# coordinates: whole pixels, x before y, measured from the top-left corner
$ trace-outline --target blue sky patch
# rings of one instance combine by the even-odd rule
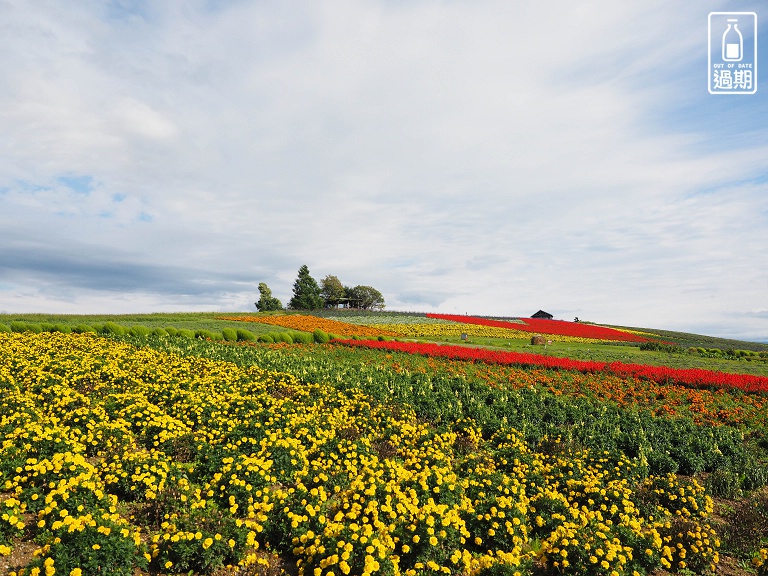
[[[86,195],[90,194],[94,189],[93,178],[90,176],[61,176],[56,179],[57,183],[61,184],[76,193]]]

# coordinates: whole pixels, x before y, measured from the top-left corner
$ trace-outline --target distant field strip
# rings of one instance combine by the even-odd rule
[[[476,325],[449,323],[415,323],[411,324],[391,324],[379,325],[384,329],[406,337],[417,338],[421,337],[430,338],[457,336],[464,334],[475,337],[506,338],[512,339],[529,338],[529,334],[521,331],[510,329],[488,327]]]
[[[252,322],[280,326],[286,328],[308,332],[314,332],[317,328],[327,333],[348,336],[374,337],[383,336],[399,336],[399,334],[382,329],[359,325],[307,315],[289,314],[291,315],[248,316],[224,317],[218,318],[224,320],[234,320],[242,322]]]
[[[641,336],[647,336],[655,338],[659,338],[661,336],[652,332],[636,330],[625,328],[612,328],[618,331]]]
[[[410,317],[403,315],[356,316],[352,322],[362,325],[375,326],[385,331],[409,338],[433,338],[458,337],[463,334],[472,337],[518,339],[528,339],[532,333],[511,328],[519,324],[509,323],[510,328],[461,323],[438,318],[428,318],[416,316]],[[585,343],[594,341],[589,339],[550,334],[541,334],[548,340],[562,342],[580,342]],[[399,321],[405,318],[410,321],[405,322]]]
[[[423,324],[455,324],[455,322],[448,320],[417,315],[393,314],[378,314],[347,316],[327,316],[327,318],[351,324],[370,326],[388,325]]]
[[[472,337],[518,339],[530,339],[533,335],[532,333],[510,328],[504,328],[471,324],[456,324],[393,324],[379,325],[384,329],[411,338],[435,338],[459,336],[463,334]],[[594,343],[595,340],[581,337],[541,333],[536,333],[549,341],[564,343]]]
[[[525,325],[518,325],[521,331],[548,335],[555,334],[558,341],[565,341],[563,337],[586,339],[577,341],[588,341],[592,340],[613,341],[644,342],[649,340],[645,337],[632,333],[597,325],[575,322],[569,322],[558,320],[552,320],[524,318]],[[427,317],[437,318],[470,324],[504,328],[509,327],[512,323],[504,321],[499,321],[476,317],[445,314],[431,314]],[[513,325],[518,328],[517,324]]]

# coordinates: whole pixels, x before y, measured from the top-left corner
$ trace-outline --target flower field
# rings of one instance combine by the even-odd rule
[[[768,377],[764,377],[745,374],[729,374],[698,369],[677,369],[660,366],[652,366],[614,362],[609,364],[600,362],[584,361],[525,353],[495,351],[486,349],[407,342],[390,342],[355,340],[343,341],[344,345],[400,351],[409,353],[499,364],[530,366],[592,373],[597,372],[609,372],[625,378],[629,377],[648,380],[659,383],[672,383],[694,388],[732,389],[756,393],[768,393]]]
[[[370,313],[362,315],[331,317],[292,314],[279,315],[220,317],[224,320],[269,324],[291,329],[312,332],[317,329],[333,334],[349,337],[375,338],[381,336],[415,338],[434,338],[457,337],[464,333],[471,337],[518,339],[527,339],[533,334],[538,334],[553,342],[588,343],[598,341],[631,342],[648,342],[647,334],[586,324],[533,319],[522,319],[518,322],[485,319],[469,316],[432,314],[414,315]]]
[[[462,334],[466,334],[471,337],[481,337],[515,339],[526,339],[530,336],[525,332],[508,328],[491,327],[478,325],[450,323],[407,323],[405,324],[383,324],[377,326],[401,337],[414,338],[431,338],[458,337]]]
[[[278,574],[443,574],[546,576],[558,574],[643,575],[661,571],[712,574],[720,560],[711,499],[700,481],[663,471],[672,464],[689,474],[719,466],[744,466],[750,450],[740,451],[745,432],[757,428],[768,413],[766,394],[693,387],[626,373],[481,362],[344,346],[231,343],[143,336],[123,338],[136,344],[87,334],[0,333],[0,569],[13,574]],[[766,551],[757,546],[753,565],[761,570]]]
[[[426,317],[453,321],[463,323],[505,328],[511,327],[524,332],[553,336],[555,339],[565,337],[573,339],[608,341],[645,342],[649,339],[634,332],[624,331],[606,327],[583,323],[529,318],[520,319],[523,323],[518,323],[467,316],[442,314],[427,314]]]
[[[330,334],[336,334],[349,337],[355,336],[366,337],[391,336],[398,336],[399,334],[382,329],[352,324],[308,315],[293,314],[287,315],[240,316],[230,317],[223,317],[219,319],[243,322],[253,322],[273,325],[300,331],[313,332],[318,329]]]

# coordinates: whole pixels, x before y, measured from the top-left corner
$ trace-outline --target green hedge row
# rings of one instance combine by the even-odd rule
[[[151,329],[140,325],[125,327],[112,322],[108,322],[102,325],[81,325],[71,326],[64,324],[39,324],[15,321],[9,325],[0,324],[0,332],[27,332],[40,333],[47,332],[80,333],[88,332],[104,335],[145,337],[151,335],[157,336],[232,342],[243,341],[271,343],[299,343],[310,344],[314,342],[323,343],[327,342],[331,339],[343,337],[333,334],[327,334],[319,330],[312,333],[297,331],[286,331],[272,332],[257,335],[247,329],[239,328],[225,328],[220,331],[214,331],[201,329],[195,330],[171,327]]]

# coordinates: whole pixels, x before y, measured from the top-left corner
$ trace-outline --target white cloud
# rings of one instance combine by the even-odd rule
[[[766,129],[749,121],[765,102],[763,95],[717,99],[704,86],[706,11],[698,2],[505,4],[369,2],[205,3],[87,4],[57,2],[0,5],[0,87],[0,225],[5,229],[0,267],[0,309],[89,310],[93,305],[166,310],[171,297],[158,269],[180,284],[177,301],[187,307],[251,306],[258,281],[266,281],[285,303],[298,267],[306,262],[314,275],[337,274],[346,284],[374,284],[396,308],[525,315],[541,308],[569,317],[646,326],[695,326],[752,337],[768,336],[765,315],[737,316],[737,312],[761,308],[768,281],[764,259],[768,213],[764,160],[768,146]],[[109,282],[109,262],[123,262],[147,283],[142,289]],[[45,244],[68,250],[79,275],[46,272],[51,250]],[[62,184],[61,177],[92,177],[93,189],[85,196]],[[196,277],[203,277],[213,288],[196,292]]]

